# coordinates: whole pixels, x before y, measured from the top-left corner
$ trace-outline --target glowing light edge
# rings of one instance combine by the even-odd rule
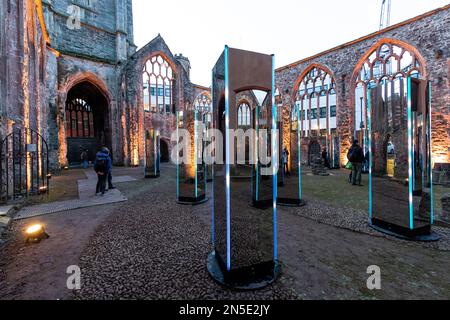
[[[272,135],[272,139],[274,140],[272,144],[273,153],[272,154],[272,161],[274,162],[273,169],[273,217],[274,239],[274,261],[278,260],[277,235],[277,208],[278,174],[277,176],[279,162],[278,161],[277,148],[279,148],[279,141],[277,131],[277,108],[275,98],[275,55],[272,55],[272,91],[271,95],[272,101],[272,128],[275,134]]]
[[[226,153],[226,165],[225,163],[226,171],[226,204],[227,226],[227,270],[230,271],[231,269],[231,220],[230,205],[231,207],[230,196],[231,191],[230,189],[231,185],[230,170],[230,153],[229,130],[229,71],[229,48],[226,44],[224,53],[225,75],[225,115]]]

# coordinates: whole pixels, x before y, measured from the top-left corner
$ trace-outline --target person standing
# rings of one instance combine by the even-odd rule
[[[329,159],[327,150],[325,149],[323,149],[322,156],[324,164],[324,166],[330,170],[331,170],[331,167]]]
[[[108,148],[104,148],[105,151],[109,158],[110,166],[110,170],[109,170],[107,179],[108,183],[108,190],[111,190],[116,189],[112,182],[112,161],[111,154]]]
[[[81,154],[80,159],[81,157],[82,164],[84,169],[87,169],[89,165],[89,158],[88,151],[86,148]]]
[[[94,164],[94,169],[97,174],[98,179],[96,189],[96,195],[100,195],[98,194],[104,195],[106,191],[106,181],[108,177],[108,175],[111,169],[111,161],[109,156],[106,150],[105,149],[107,148],[103,148],[100,152],[97,153],[96,158]]]
[[[283,162],[283,167],[284,173],[290,176],[289,165],[289,152],[286,146],[283,151],[283,156],[282,154]]]
[[[363,149],[359,146],[359,142],[358,140],[354,140],[353,144],[349,151],[347,156],[352,165],[352,183],[354,186],[359,185],[357,186],[362,186],[362,168],[365,158]]]

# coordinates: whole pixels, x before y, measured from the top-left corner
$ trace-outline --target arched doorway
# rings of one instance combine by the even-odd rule
[[[77,84],[69,90],[66,102],[66,129],[67,151],[67,159],[70,166],[75,166],[81,163],[80,156],[83,150],[87,150],[90,162],[94,160],[96,152],[102,147],[107,146],[111,151],[111,134],[109,122],[109,114],[108,101],[104,94],[94,85],[88,81],[84,81]]]
[[[160,148],[161,158],[161,162],[166,163],[170,161],[169,151],[169,147],[167,142],[166,141],[161,139],[160,142]]]
[[[320,144],[316,141],[312,141],[309,146],[308,153],[308,165],[310,165],[312,164],[314,159],[319,158],[321,158],[321,148]]]

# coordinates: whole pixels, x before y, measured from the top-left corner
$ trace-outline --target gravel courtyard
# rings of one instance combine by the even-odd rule
[[[3,268],[8,290],[0,290],[0,298],[26,298],[23,288],[30,288],[30,283],[37,282],[32,288],[40,288],[41,294],[35,293],[33,298],[56,299],[288,299],[450,299],[450,258],[448,229],[437,228],[442,237],[441,243],[432,244],[412,243],[385,237],[367,227],[365,213],[358,209],[338,208],[312,198],[304,208],[279,208],[279,252],[282,263],[282,275],[275,284],[260,291],[248,292],[230,291],[219,286],[210,278],[206,270],[206,257],[211,252],[210,202],[195,207],[178,205],[175,200],[176,190],[174,167],[164,166],[162,174],[165,179],[123,183],[118,186],[130,201],[96,210],[57,214],[47,219],[75,219],[76,214],[82,216],[84,223],[78,226],[76,222],[66,223],[67,231],[76,237],[76,228],[85,228],[81,235],[85,239],[75,246],[56,239],[46,253],[46,269],[32,266],[26,275],[18,275],[17,265],[26,265],[30,258],[16,253],[27,250],[19,240],[11,241],[7,249],[9,259]],[[78,263],[82,272],[82,290],[73,293],[64,288],[65,267]],[[379,265],[382,271],[382,291],[369,291],[366,286],[368,275],[365,270],[372,265]],[[70,261],[61,253],[70,247],[71,251]],[[52,279],[52,272],[59,274],[59,280]],[[21,284],[13,283],[10,279],[15,279]],[[89,218],[95,227],[89,226]],[[43,294],[49,291],[56,294]],[[104,216],[98,217],[103,210]]]

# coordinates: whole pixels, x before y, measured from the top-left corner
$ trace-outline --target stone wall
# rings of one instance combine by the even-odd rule
[[[164,57],[172,67],[175,75],[174,102],[176,112],[182,111],[193,104],[196,96],[206,88],[200,88],[191,83],[189,77],[189,72],[190,66],[187,58],[181,55],[173,55],[169,48],[162,37],[159,35],[137,52],[129,60],[124,70],[126,92],[123,104],[127,106],[124,118],[124,122],[129,124],[127,129],[126,138],[128,145],[126,152],[127,155],[124,163],[128,165],[141,165],[144,158],[144,147],[143,138],[145,134],[145,130],[152,128],[160,132],[161,139],[165,141],[169,146],[169,154],[172,150],[174,144],[170,142],[172,134],[176,131],[176,113],[156,112],[150,112],[144,111],[142,90],[143,86],[142,74],[143,68],[147,60],[153,56],[160,55]]]
[[[84,0],[43,0],[43,13],[51,41],[51,50],[49,54],[49,63],[47,67],[47,76],[49,80],[47,87],[47,101],[49,118],[47,123],[49,131],[49,145],[53,167],[63,167],[68,165],[65,120],[65,110],[67,95],[74,86],[81,82],[86,81],[98,88],[108,102],[108,113],[105,117],[109,126],[115,165],[124,164],[124,159],[127,155],[125,146],[128,142],[124,130],[129,127],[129,123],[124,123],[125,109],[123,86],[122,71],[127,60],[135,51],[133,36],[132,0],[126,0],[97,0],[88,2]],[[76,5],[80,13],[80,28],[73,28],[73,24],[67,24],[73,9],[71,5]]]
[[[346,164],[346,153],[350,146],[355,126],[354,115],[354,91],[357,75],[363,63],[363,58],[383,42],[395,43],[409,50],[414,50],[419,53],[425,63],[425,77],[432,82],[433,94],[432,108],[433,114],[433,156],[435,162],[450,162],[450,90],[450,48],[450,5],[442,8],[348,43],[276,70],[276,79],[278,88],[282,94],[284,108],[290,108],[295,95],[296,87],[300,76],[313,65],[323,66],[330,70],[336,81],[337,87],[337,122],[338,131],[341,141],[341,166]]]
[[[121,164],[123,160],[121,132],[121,127],[120,123],[122,111],[119,108],[118,100],[120,81],[120,68],[115,65],[75,57],[61,54],[57,61],[57,91],[51,97],[57,101],[56,117],[50,125],[58,127],[59,155],[59,161],[62,167],[68,165],[68,161],[66,157],[67,152],[67,148],[65,126],[65,111],[67,96],[71,88],[82,81],[86,81],[96,86],[104,96],[108,102],[108,113],[105,117],[110,129],[112,148],[115,164]]]
[[[0,71],[0,136],[1,140],[15,128],[29,127],[47,137],[49,133],[45,130],[47,118],[46,86],[47,38],[45,26],[41,24],[38,7],[39,1],[30,0],[14,1],[8,1],[0,0],[0,11],[2,18],[0,25],[1,52]]]
[[[92,0],[88,2],[84,0],[43,0],[44,6],[44,13],[46,22],[52,42],[52,47],[61,52],[72,56],[88,58],[90,60],[97,60],[105,62],[114,63],[118,61],[124,61],[135,51],[134,40],[133,42],[132,11],[131,0]],[[74,27],[75,25],[70,18],[81,17],[79,27]]]

